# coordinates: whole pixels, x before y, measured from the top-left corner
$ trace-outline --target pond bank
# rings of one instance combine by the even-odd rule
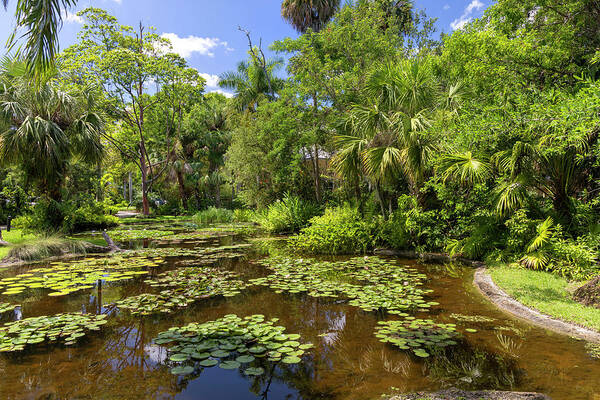
[[[474,285],[478,288],[480,292],[499,308],[531,323],[553,331],[581,339],[594,342],[600,343],[600,332],[584,327],[574,323],[556,319],[526,306],[510,296],[497,285],[488,272],[486,268],[478,268],[474,277]]]
[[[506,392],[494,391],[483,391],[469,392],[456,389],[451,389],[433,393],[415,393],[413,394],[394,396],[386,400],[470,400],[550,400],[550,398],[545,395],[537,393]]]

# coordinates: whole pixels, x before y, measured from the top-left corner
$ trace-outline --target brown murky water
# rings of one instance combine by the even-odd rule
[[[253,288],[233,298],[203,301],[168,317],[131,317],[105,307],[114,301],[148,291],[142,280],[90,289],[87,293],[51,298],[40,292],[36,297],[21,298],[22,309],[2,321],[64,312],[111,313],[110,321],[100,333],[90,335],[74,347],[41,347],[20,355],[0,355],[0,399],[304,399],[366,400],[376,399],[393,388],[399,391],[434,390],[451,386],[469,389],[503,389],[544,392],[556,400],[597,400],[600,396],[600,362],[586,354],[585,343],[540,329],[514,319],[494,308],[471,286],[472,270],[453,266],[424,266],[405,260],[396,260],[425,272],[430,278],[427,286],[434,290],[433,296],[440,304],[427,316],[441,322],[450,322],[478,329],[477,333],[469,334],[464,343],[424,361],[379,342],[372,334],[379,317],[336,301],[310,298],[304,295],[278,294],[266,288]],[[268,317],[278,317],[288,332],[296,332],[317,346],[300,364],[293,366],[265,365],[268,374],[255,378],[247,377],[237,371],[208,368],[192,378],[173,377],[165,364],[166,350],[151,341],[159,332],[194,321],[201,322],[219,318],[227,314],[263,314]],[[251,262],[255,255],[244,260],[226,261],[224,265],[249,277],[264,273]],[[457,321],[455,314],[486,317],[494,320],[485,322]],[[26,272],[27,266],[4,272],[3,276]],[[171,262],[161,270],[174,267]],[[8,300],[0,295],[0,302]]]

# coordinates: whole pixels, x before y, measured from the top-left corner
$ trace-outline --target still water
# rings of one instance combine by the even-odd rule
[[[27,293],[15,299],[0,295],[0,302],[17,302],[23,306],[2,318],[3,323],[16,319],[70,312],[109,313],[109,321],[100,332],[90,334],[73,347],[41,346],[17,355],[0,355],[0,399],[271,399],[314,399],[355,400],[378,399],[383,393],[435,390],[450,387],[469,389],[498,389],[544,392],[556,400],[596,400],[600,398],[600,361],[587,354],[584,342],[528,325],[501,312],[482,297],[472,286],[472,270],[456,266],[436,266],[420,265],[408,260],[390,259],[402,265],[409,265],[428,275],[426,287],[433,290],[431,299],[441,304],[423,317],[477,329],[460,344],[427,359],[421,359],[379,342],[373,334],[377,321],[386,317],[365,312],[337,300],[312,298],[301,294],[278,294],[267,288],[252,287],[235,297],[203,300],[169,316],[134,317],[111,306],[116,300],[153,291],[141,278],[123,283],[108,284],[64,297],[47,297],[47,292]],[[191,376],[177,377],[170,373],[166,349],[153,343],[157,334],[173,326],[216,319],[228,314],[246,315],[263,314],[268,318],[278,317],[288,332],[301,333],[303,341],[313,343],[316,347],[297,365],[270,364],[262,361],[267,374],[257,377],[248,377],[236,370],[206,368]],[[267,271],[252,262],[265,255],[251,250],[245,258],[219,262],[220,266],[237,272],[247,279],[265,275]],[[163,243],[159,246],[190,247],[238,243],[243,239],[229,237],[216,241]],[[168,258],[156,273],[180,267],[182,259]],[[0,276],[5,277],[27,272],[30,265],[2,271]],[[193,265],[193,260],[187,258],[184,265]],[[143,245],[158,245],[148,241]]]

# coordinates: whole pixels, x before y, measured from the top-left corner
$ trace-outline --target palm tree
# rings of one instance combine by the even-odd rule
[[[103,119],[96,109],[95,91],[91,89],[62,91],[55,80],[46,80],[35,86],[31,86],[27,76],[27,68],[24,62],[11,60],[5,58],[0,65],[0,117],[3,121],[0,133],[0,159],[3,164],[20,166],[29,180],[35,183],[41,191],[56,200],[60,199],[60,189],[65,178],[69,162],[74,159],[93,165],[101,161],[104,151],[100,140],[103,129]]]
[[[261,102],[274,100],[274,96],[283,86],[283,80],[275,76],[275,72],[284,64],[281,58],[266,60],[266,66],[264,69],[255,55],[251,54],[249,61],[243,61],[238,64],[236,71],[227,72],[221,75],[219,83],[220,87],[231,89],[235,90],[235,106],[240,111],[245,110],[253,112]]]
[[[419,60],[412,60],[394,64],[387,64],[370,74],[366,87],[367,103],[353,105],[343,127],[347,134],[335,137],[340,149],[333,161],[333,167],[344,176],[361,173],[373,183],[379,196],[382,209],[385,215],[380,186],[387,182],[394,183],[399,176],[403,176],[409,185],[410,193],[422,202],[420,189],[427,172],[429,159],[436,146],[430,135],[424,134],[432,120],[446,114],[447,109],[458,102],[448,100],[449,96],[459,95],[454,86],[448,94],[444,93],[436,82],[429,64]]]
[[[58,34],[62,21],[67,9],[77,4],[77,0],[17,0],[16,11],[15,15],[16,19],[16,28],[9,40],[11,46],[15,43],[16,35],[18,29],[22,29],[26,32],[23,35],[26,39],[24,51],[24,58],[26,61],[29,69],[34,71],[37,75],[52,66],[55,58],[58,53]],[[6,9],[10,0],[1,0],[5,9]]]
[[[320,31],[331,19],[339,8],[341,0],[284,0],[282,4],[282,17],[296,29],[299,33],[305,33],[310,29],[316,32]]]

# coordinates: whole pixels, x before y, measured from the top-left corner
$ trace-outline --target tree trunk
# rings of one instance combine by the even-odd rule
[[[143,150],[141,151],[140,162],[142,179],[142,197],[143,215],[147,216],[150,214],[150,210],[148,198],[147,175],[148,171],[146,170],[148,169],[145,158],[143,154]]]
[[[177,177],[179,192],[183,208],[187,208],[188,204],[188,198],[187,191],[185,187],[185,182],[184,178],[183,173],[182,171],[177,171],[176,176],[177,174]]]
[[[319,153],[318,147],[315,143],[314,148],[314,152],[313,163],[314,175],[315,193],[317,202],[320,203],[321,201],[321,193],[320,176]]]
[[[221,208],[221,187],[220,180],[218,180],[216,184],[215,193],[215,203],[217,208]]]
[[[387,220],[387,216],[385,204],[381,193],[381,188],[379,182],[376,182],[375,187],[376,193],[381,210],[384,220]]]
[[[4,241],[3,238],[2,234],[2,230],[0,227],[0,247],[4,247],[9,245],[9,243]]]

